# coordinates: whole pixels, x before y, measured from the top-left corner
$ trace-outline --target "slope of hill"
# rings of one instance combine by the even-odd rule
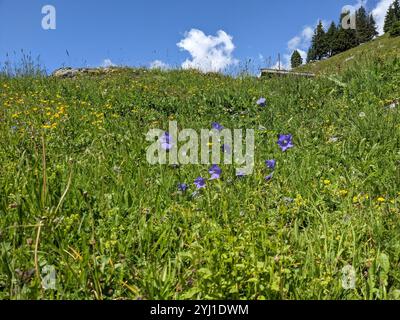
[[[389,58],[400,58],[400,37],[392,38],[387,35],[384,35],[372,41],[332,57],[326,60],[310,63],[296,68],[295,71],[302,72],[310,72],[320,74],[340,73],[347,69],[356,68],[363,66],[368,63],[373,63],[386,60]]]
[[[400,105],[400,60],[387,53],[389,43],[399,43],[383,39],[368,46],[380,43],[383,51],[371,60],[356,58],[357,68],[346,69],[336,76],[311,79],[296,78],[258,79],[251,77],[237,78],[191,71],[121,70],[100,74],[79,74],[71,78],[43,77],[0,77],[0,299],[326,299],[400,299]],[[255,166],[252,176],[236,176],[235,166],[220,164],[222,172],[212,168],[214,179],[210,181],[211,164],[151,165],[145,154],[151,142],[145,138],[150,129],[168,131],[171,120],[177,120],[179,129],[190,128],[197,133],[217,122],[226,129],[255,129]],[[266,106],[256,104],[260,97],[266,97]]]

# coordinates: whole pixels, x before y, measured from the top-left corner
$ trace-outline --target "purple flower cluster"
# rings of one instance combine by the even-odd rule
[[[267,160],[265,163],[268,169],[274,170],[276,166],[276,160]]]
[[[219,131],[225,130],[224,129],[224,125],[223,127],[220,123],[216,122],[213,122],[212,125],[212,129]]]
[[[285,152],[289,149],[293,148],[294,146],[292,139],[293,139],[292,135],[288,134],[289,135],[279,135],[277,144],[278,144],[282,151]]]
[[[206,180],[204,178],[200,177],[196,178],[198,179],[195,179],[194,183],[197,189],[201,189],[206,187]]]
[[[218,165],[214,165],[209,169],[210,179],[208,180],[215,180],[220,179],[220,178],[222,174],[222,170]],[[194,182],[195,187],[199,190],[205,188],[206,186],[206,179],[200,176],[195,179]],[[186,183],[181,183],[179,184],[178,185],[178,191],[183,192],[187,191],[189,187]]]
[[[272,173],[266,176],[265,179],[267,182],[271,181],[273,177],[273,173],[274,175],[273,171]]]
[[[246,176],[245,172],[240,170],[241,171],[237,171],[236,176],[239,178],[244,178]]]
[[[222,150],[222,152],[226,153],[230,154],[228,153],[231,153],[232,150],[231,147],[227,144],[223,144],[221,148]]]
[[[169,133],[167,132],[163,132],[165,133],[161,136],[160,141],[162,149],[166,150],[167,151],[171,150],[173,146],[173,142],[171,137]]]
[[[258,100],[256,101],[258,102],[256,102],[258,106],[263,107],[267,106],[266,105],[266,98],[262,97]]]
[[[219,179],[222,173],[222,169],[217,165],[214,165],[209,169],[209,173],[211,176],[210,180],[215,180]]]
[[[271,179],[272,180],[274,172],[273,171],[275,170],[276,164],[276,160],[273,159],[265,161],[266,167],[270,170],[272,170],[272,173],[266,176],[265,179],[268,183]]]
[[[187,191],[188,187],[189,186],[185,183],[181,183],[179,184],[178,185],[178,190],[182,192],[183,192]]]
[[[277,144],[281,149],[283,153],[290,149],[294,147],[293,140],[293,136],[290,134],[282,134],[278,136]],[[220,179],[222,174],[222,170],[217,164],[213,164],[209,170],[210,177],[209,181]],[[264,178],[267,182],[271,181],[274,175],[274,171],[277,163],[275,159],[265,160],[265,164],[268,170],[269,169],[271,173]],[[166,131],[160,140],[164,150],[170,150],[173,146],[173,142],[171,136]],[[200,176],[194,180],[194,184],[197,189],[198,190],[206,188],[206,179]],[[185,183],[179,183],[178,186],[178,191],[182,192],[186,192],[190,187]],[[217,122],[212,122],[212,129],[219,131],[225,130],[223,126]],[[222,151],[229,153],[231,152],[231,147],[225,143],[222,147]],[[266,98],[261,98],[256,102],[260,106],[265,106],[266,102]],[[241,171],[237,171],[236,175],[239,179],[246,176],[245,172]]]

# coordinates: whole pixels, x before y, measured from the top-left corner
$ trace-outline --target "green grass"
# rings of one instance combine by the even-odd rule
[[[118,73],[72,79],[33,77],[0,78],[0,299],[354,299],[400,299],[400,144],[399,107],[387,108],[400,94],[400,61],[394,57],[379,61],[371,60],[334,78],[301,79],[289,78],[262,80],[248,77],[236,79],[213,74],[205,75],[190,71],[155,71],[122,69]],[[256,167],[253,176],[237,180],[233,166],[223,166],[222,180],[209,182],[197,198],[191,197],[194,179],[200,175],[208,177],[208,166],[190,165],[177,168],[170,166],[150,166],[146,160],[146,132],[152,128],[168,129],[168,120],[177,120],[180,128],[210,128],[211,122],[217,121],[229,128],[256,128]],[[352,265],[356,272],[356,289],[347,290],[342,287],[342,268]],[[44,290],[40,284],[47,266],[56,268],[56,290]],[[283,154],[277,144],[277,134],[292,133],[296,147]],[[264,161],[273,158],[278,161],[273,180],[267,183],[264,179],[267,172]],[[184,195],[176,191],[179,182],[187,182],[191,189]],[[269,100],[267,108],[259,108],[255,103],[263,95]]]
[[[387,35],[379,37],[374,40],[342,53],[334,56],[326,60],[310,63],[296,68],[296,71],[303,72],[311,72],[319,75],[324,74],[341,73],[350,69],[356,69],[365,65],[365,63],[370,63],[372,59],[377,63],[382,63],[388,59],[396,58],[400,58],[400,37],[390,37]]]

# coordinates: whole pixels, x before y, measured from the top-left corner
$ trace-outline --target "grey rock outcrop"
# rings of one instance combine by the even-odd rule
[[[56,70],[52,73],[51,77],[64,78],[73,78],[79,75],[87,74],[91,75],[95,75],[108,74],[117,71],[118,68],[113,67],[101,68],[79,68],[75,69],[70,67],[65,67]]]

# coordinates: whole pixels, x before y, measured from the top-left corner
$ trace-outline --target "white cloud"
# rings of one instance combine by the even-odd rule
[[[150,69],[157,69],[166,70],[170,68],[170,66],[162,61],[160,60],[156,60],[150,63]]]
[[[372,11],[372,13],[376,21],[377,25],[377,30],[381,36],[383,33],[384,23],[386,14],[390,6],[394,1],[395,0],[380,0],[376,6]]]
[[[367,6],[368,0],[357,0],[357,3],[354,5],[353,6],[355,10],[358,10],[362,5],[365,9]]]
[[[180,41],[177,45],[180,49],[189,52],[192,60],[188,59],[182,64],[182,68],[187,69],[198,69],[204,72],[219,72],[230,66],[238,63],[238,60],[234,59],[232,54],[235,48],[232,39],[232,37],[222,30],[218,31],[216,36],[205,35],[203,31],[196,29],[191,29],[189,32],[185,33],[185,38]]]
[[[308,26],[307,26],[305,27],[304,27],[302,32],[301,34],[304,40],[307,41],[311,41],[314,34],[314,31],[312,27]]]
[[[288,42],[288,49],[293,50],[304,50],[308,48],[311,42],[312,38],[314,34],[314,30],[317,24],[316,23],[314,28],[310,26],[305,26],[299,35],[295,37]],[[298,40],[295,46],[292,46],[294,43],[293,39],[295,39],[298,38]]]
[[[302,38],[299,36],[297,36],[295,37],[290,40],[289,41],[287,45],[288,49],[291,50],[296,50],[294,49],[298,48],[302,41]]]
[[[303,50],[299,49],[297,51],[299,52],[304,62],[306,62],[307,56],[307,52]]]
[[[114,67],[117,65],[115,64],[109,59],[104,59],[101,65],[101,67],[106,68],[110,67]]]

